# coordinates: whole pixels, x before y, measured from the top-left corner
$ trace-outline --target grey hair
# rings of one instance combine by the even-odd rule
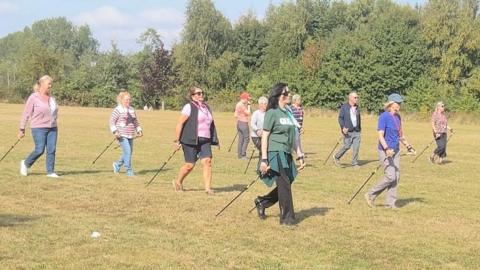
[[[262,96],[258,99],[258,104],[268,104],[268,99],[266,97]]]
[[[293,95],[292,99],[292,103],[294,103],[302,98],[301,97],[301,96],[297,94],[296,94],[294,95]]]

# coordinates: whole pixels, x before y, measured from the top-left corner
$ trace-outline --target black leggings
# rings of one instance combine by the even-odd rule
[[[277,186],[266,195],[258,197],[263,207],[267,208],[273,205],[277,202],[279,202],[280,214],[280,223],[292,223],[295,219],[292,192],[291,187],[291,183],[282,166],[279,163],[280,172],[275,178]]]
[[[445,158],[447,156],[446,151],[447,137],[447,133],[441,133],[441,135],[437,138],[435,138],[436,144],[437,144],[437,148],[434,150],[434,154],[435,154],[441,158]]]

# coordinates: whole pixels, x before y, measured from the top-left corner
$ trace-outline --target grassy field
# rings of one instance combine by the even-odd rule
[[[30,132],[0,164],[0,269],[478,269],[480,265],[480,184],[478,180],[480,136],[477,126],[451,124],[456,132],[448,146],[448,163],[439,167],[429,164],[426,158],[429,152],[412,164],[410,156],[402,156],[398,211],[380,207],[369,209],[360,195],[349,206],[345,203],[377,165],[375,117],[365,116],[361,150],[362,167],[357,170],[348,167],[350,152],[342,161],[346,168],[335,168],[330,161],[324,166],[323,161],[339,137],[336,119],[332,117],[307,117],[305,121],[304,147],[308,156],[308,166],[299,176],[293,186],[294,203],[299,224],[294,229],[278,225],[278,205],[267,210],[268,218],[262,222],[254,213],[248,214],[255,197],[269,190],[261,183],[257,183],[217,219],[214,215],[255,177],[253,168],[243,175],[246,162],[237,160],[234,151],[228,153],[227,149],[235,133],[232,113],[216,113],[215,117],[222,146],[213,150],[214,196],[204,195],[200,165],[186,180],[184,193],[174,193],[171,182],[183,160],[183,156],[177,154],[149,188],[144,186],[172,151],[173,130],[179,112],[137,112],[146,136],[135,142],[133,163],[137,176],[113,175],[111,165],[121,151],[110,149],[93,167],[91,163],[112,139],[108,129],[109,109],[61,107],[59,114],[59,134],[56,169],[61,177],[57,180],[46,178],[44,156],[33,166],[28,177],[19,176],[19,162],[34,148]],[[0,104],[1,156],[15,142],[22,105]],[[431,141],[429,124],[405,121],[404,128],[407,137],[419,152]],[[89,235],[96,230],[102,235],[95,239]],[[381,176],[375,175],[367,189]]]

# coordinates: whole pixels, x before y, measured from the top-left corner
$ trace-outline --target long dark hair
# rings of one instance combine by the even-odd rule
[[[271,90],[270,95],[268,99],[268,103],[267,110],[271,109],[275,109],[278,108],[278,99],[279,97],[287,86],[288,86],[286,83],[280,82],[274,85]]]

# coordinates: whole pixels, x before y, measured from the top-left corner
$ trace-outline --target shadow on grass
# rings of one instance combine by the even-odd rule
[[[37,219],[41,217],[39,216],[29,216],[25,215],[7,214],[0,214],[0,227],[12,227],[21,225]]]
[[[155,169],[148,169],[142,170],[135,172],[137,175],[144,175],[152,173],[154,174],[157,173],[157,172],[159,168]],[[164,168],[160,171],[159,175],[163,172],[168,171],[173,169],[168,168]],[[158,178],[158,175],[157,176]]]
[[[366,165],[370,163],[376,162],[380,161],[378,159],[374,159],[372,160],[359,160],[358,163],[360,166]]]
[[[396,204],[397,207],[401,208],[413,203],[417,203],[417,202],[421,203],[425,202],[424,198],[408,198],[404,199],[398,199],[395,204]]]
[[[62,176],[73,175],[93,174],[104,173],[108,172],[112,172],[112,170],[80,170],[76,171],[58,171],[58,175]]]
[[[240,191],[244,190],[247,186],[248,185],[237,184],[233,184],[235,185],[222,187],[217,187],[213,188],[214,192],[216,193],[229,192]],[[185,190],[183,191],[189,192],[189,191],[193,192],[198,191],[204,191],[204,189],[197,189],[193,188],[191,189],[185,188]]]
[[[299,223],[308,218],[314,216],[323,216],[329,211],[334,208],[326,207],[313,207],[311,208],[302,210],[296,213],[297,223]]]

